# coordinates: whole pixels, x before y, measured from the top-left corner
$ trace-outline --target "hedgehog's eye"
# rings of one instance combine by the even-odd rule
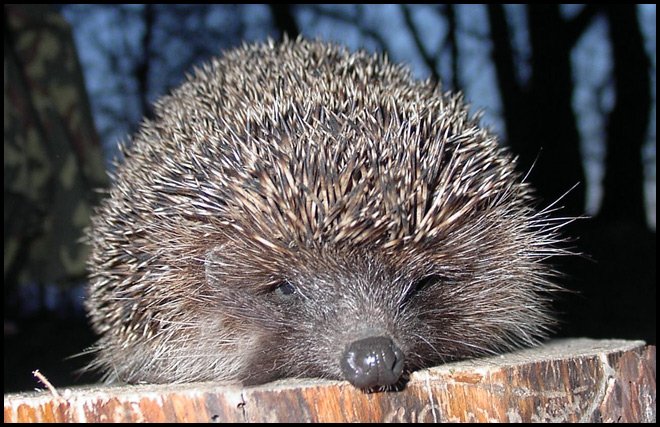
[[[446,279],[442,276],[437,274],[430,274],[432,275],[425,276],[420,279],[416,281],[411,285],[404,298],[403,302],[406,302],[416,295],[420,294],[434,284],[443,282]]]
[[[283,280],[277,285],[274,291],[276,295],[285,298],[293,296],[297,292],[295,287],[292,283],[287,280]]]

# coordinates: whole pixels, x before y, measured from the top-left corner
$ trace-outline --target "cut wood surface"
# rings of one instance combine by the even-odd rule
[[[321,422],[325,421],[348,422],[449,422],[453,421],[480,422],[656,422],[655,348],[638,341],[579,339],[553,340],[544,346],[503,355],[452,363],[413,373],[402,391],[366,393],[340,381],[289,379],[253,387],[225,386],[212,383],[196,383],[176,385],[94,386],[65,389],[48,390],[4,395],[4,422],[113,422]]]

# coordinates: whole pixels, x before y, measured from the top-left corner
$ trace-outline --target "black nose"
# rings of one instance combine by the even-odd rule
[[[403,353],[394,343],[391,339],[383,336],[376,336],[363,339],[353,342],[349,345],[341,360],[341,368],[345,378],[355,386],[361,388],[390,385],[397,382],[403,370],[404,358]]]

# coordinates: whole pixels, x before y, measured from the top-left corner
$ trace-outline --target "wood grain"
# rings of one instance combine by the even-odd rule
[[[305,379],[289,379],[254,387],[224,386],[212,383],[200,383],[176,385],[98,386],[58,390],[59,397],[48,391],[4,395],[4,422],[290,422],[545,422],[656,422],[655,348],[639,341],[571,339],[553,341],[543,346],[504,355],[452,363],[414,373],[402,391],[365,393],[345,382]]]

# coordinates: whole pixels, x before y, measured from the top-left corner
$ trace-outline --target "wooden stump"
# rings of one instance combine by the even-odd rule
[[[364,393],[345,382],[318,380],[285,380],[254,387],[223,386],[212,383],[199,383],[178,385],[98,386],[4,395],[4,422],[76,421],[81,422],[115,421],[120,422],[152,421],[159,422],[380,422],[384,421],[427,422],[477,421],[482,422],[656,422],[655,348],[640,341],[572,339],[553,341],[543,346],[504,355],[452,363],[414,373],[403,391]]]

